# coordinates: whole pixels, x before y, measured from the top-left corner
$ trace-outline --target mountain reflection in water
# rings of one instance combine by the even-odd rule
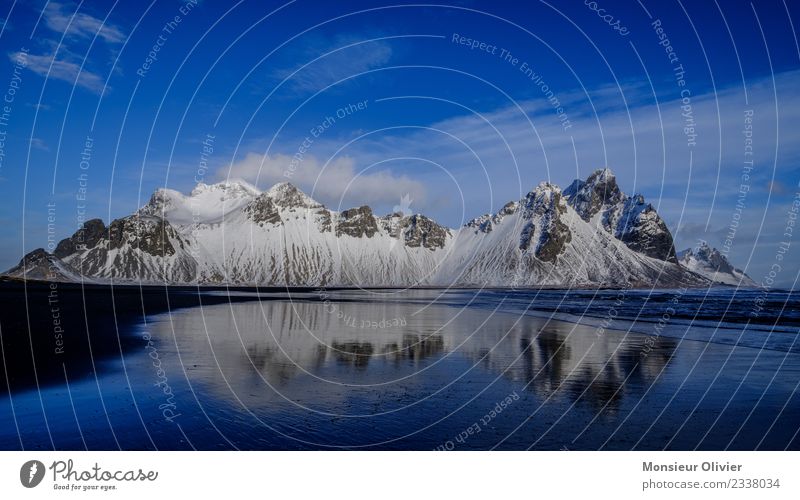
[[[550,320],[498,313],[487,317],[485,311],[432,306],[421,308],[402,304],[342,302],[333,313],[324,303],[272,301],[213,306],[173,313],[169,319],[151,325],[150,334],[164,346],[174,342],[182,359],[192,361],[187,373],[191,381],[213,389],[217,396],[244,402],[251,408],[267,404],[278,398],[290,401],[308,401],[310,392],[317,395],[315,408],[322,409],[321,401],[346,397],[356,391],[376,391],[399,380],[412,381],[421,396],[437,392],[468,371],[479,370],[502,377],[543,399],[557,394],[599,406],[612,406],[627,392],[647,387],[667,365],[678,341],[658,338],[658,345],[649,356],[642,356],[642,335],[597,335],[596,328]],[[426,373],[455,359],[460,360],[459,369],[451,377],[433,380]],[[359,327],[361,320],[371,324],[386,318],[403,318],[405,326],[387,324],[384,328]],[[385,399],[382,410],[396,410],[403,406]],[[341,317],[356,318],[355,326]]]

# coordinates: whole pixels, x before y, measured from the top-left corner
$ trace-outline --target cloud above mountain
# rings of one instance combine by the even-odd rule
[[[305,155],[301,161],[294,160],[292,156],[281,154],[272,155],[249,153],[244,158],[217,172],[217,176],[220,180],[228,178],[241,178],[263,189],[280,182],[288,181],[301,188],[314,198],[334,208],[346,208],[353,205],[370,204],[376,206],[385,206],[392,203],[397,204],[404,197],[410,197],[416,204],[423,205],[427,195],[425,187],[421,182],[404,175],[396,175],[391,171],[366,168],[358,169],[353,158],[345,156],[322,161],[312,155]]]

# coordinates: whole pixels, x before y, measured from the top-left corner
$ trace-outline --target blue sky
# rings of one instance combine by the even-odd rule
[[[733,220],[739,223],[729,257],[758,281],[768,272],[784,234],[792,201],[800,188],[800,97],[798,93],[800,54],[795,33],[798,5],[784,1],[742,2],[549,2],[463,1],[444,6],[365,2],[163,2],[1,2],[0,7],[0,93],[4,93],[5,120],[0,120],[0,192],[4,200],[0,268],[12,267],[26,251],[48,244],[48,214],[54,217],[57,239],[73,233],[82,214],[107,220],[132,213],[158,186],[190,191],[198,178],[208,183],[239,176],[264,188],[287,178],[329,206],[339,209],[366,203],[386,213],[407,194],[412,208],[453,227],[520,197],[544,179],[565,186],[601,167],[611,167],[626,193],[642,192],[668,221],[679,249],[694,245],[700,237],[721,248]],[[790,287],[800,267],[800,244],[796,242],[784,261],[777,282]],[[743,130],[752,131],[752,157]],[[738,195],[746,172],[747,196]],[[291,158],[303,150],[303,160],[292,165]],[[697,138],[685,134],[688,119]],[[214,151],[203,157],[204,143]]]

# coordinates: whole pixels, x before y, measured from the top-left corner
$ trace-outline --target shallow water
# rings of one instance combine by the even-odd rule
[[[783,299],[783,309],[793,313],[776,317],[780,328],[771,328],[768,320],[744,328],[728,317],[722,330],[709,318],[685,318],[699,296],[681,293],[681,304],[667,320],[652,300],[670,302],[679,291],[657,295],[630,290],[619,304],[619,291],[571,295],[562,292],[466,291],[417,290],[413,291],[345,291],[261,294],[263,300],[189,308],[150,316],[129,325],[121,355],[103,358],[88,376],[66,376],[64,382],[11,391],[0,403],[0,449],[318,449],[323,448],[428,449],[799,449],[800,420],[800,357],[794,344],[796,301]],[[731,293],[705,299],[694,311],[717,310],[736,298]]]

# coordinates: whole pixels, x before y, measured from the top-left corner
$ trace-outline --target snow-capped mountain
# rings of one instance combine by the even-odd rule
[[[522,199],[505,204],[497,213],[480,216],[458,229],[444,227],[424,215],[395,213],[377,217],[367,205],[337,212],[329,209],[287,182],[263,192],[242,181],[229,181],[212,185],[200,184],[188,195],[169,189],[157,189],[147,204],[129,216],[112,221],[107,227],[99,218],[89,221],[71,237],[61,241],[52,255],[37,249],[6,274],[18,277],[41,277],[41,262],[63,269],[63,279],[87,278],[97,280],[216,284],[403,286],[426,285],[489,286],[587,285],[618,286],[708,285],[709,280],[678,265],[669,231],[654,209],[640,196],[628,197],[620,191],[610,170],[597,170],[585,181],[576,181],[564,193],[555,185],[543,182]]]
[[[645,202],[644,197],[639,194],[629,197],[619,190],[614,174],[608,168],[598,170],[589,176],[586,181],[576,180],[563,192],[569,203],[584,220],[594,226],[605,230],[633,250],[657,259],[672,262],[677,262],[672,235],[664,222],[651,204]]]
[[[715,283],[730,285],[747,286],[756,286],[756,283],[743,271],[734,267],[723,254],[703,241],[695,249],[689,248],[679,253],[678,258],[681,265],[695,273],[702,275]]]
[[[703,280],[683,269],[675,263],[657,259],[632,250],[612,234],[586,221],[569,203],[558,187],[549,183],[542,183],[521,200],[506,204],[498,213],[485,215],[472,220],[460,231],[449,255],[440,266],[440,279],[452,277],[456,282],[479,285],[486,282],[511,286],[556,285],[576,285],[589,284],[613,286],[623,286],[629,284],[636,286],[673,285],[677,283],[702,284]]]
[[[47,253],[44,249],[39,248],[29,253],[22,259],[18,265],[8,270],[5,275],[16,277],[22,277],[34,280],[61,281],[78,281],[82,278],[79,273],[52,254]]]

